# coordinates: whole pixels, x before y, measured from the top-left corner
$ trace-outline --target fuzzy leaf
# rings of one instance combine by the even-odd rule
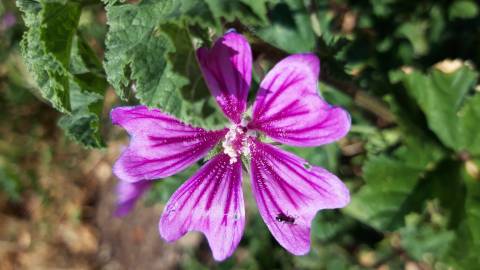
[[[33,75],[42,96],[51,103],[53,107],[62,112],[69,112],[71,109],[69,97],[69,74],[68,69],[71,44],[80,15],[80,5],[72,2],[68,2],[64,4],[57,2],[37,2],[22,0],[18,0],[17,4],[23,13],[26,26],[28,27],[21,44],[22,54],[27,64],[28,69]]]
[[[104,92],[108,85],[104,75],[101,63],[82,37],[78,36],[74,41],[74,46],[72,47],[71,68],[72,75],[70,96],[72,107],[72,114],[63,116],[59,121],[59,126],[64,129],[67,135],[72,139],[88,147],[97,148],[105,146],[100,134],[100,117],[102,113]]]
[[[22,41],[22,52],[29,70],[33,75],[43,97],[51,103],[54,108],[66,114],[60,119],[59,124],[65,131],[68,136],[88,147],[100,147],[104,145],[99,134],[99,117],[102,112],[104,92],[107,86],[103,73],[102,65],[95,54],[79,33],[77,29],[81,11],[81,5],[75,2],[55,1],[43,1],[37,2],[20,0],[16,3],[23,12],[25,22],[28,28]]]
[[[193,42],[183,35],[185,28],[178,33],[172,32],[180,29],[173,29],[174,24],[166,24],[171,20],[189,11],[185,8],[194,8],[198,6],[190,6],[188,1],[184,2],[164,1],[147,1],[136,4],[126,4],[107,7],[107,13],[109,28],[106,43],[107,48],[105,65],[108,80],[114,87],[117,93],[122,99],[126,99],[132,94],[136,96],[142,104],[160,108],[166,112],[179,115],[182,109],[183,99],[179,90],[189,85],[189,78],[185,77],[178,73],[180,60],[171,59],[177,63],[170,63],[168,57],[174,58],[176,41],[180,38],[191,51],[186,54],[182,51],[175,55],[190,57],[189,65],[197,65],[194,56],[193,46],[188,46]],[[176,48],[180,50],[185,48]]]

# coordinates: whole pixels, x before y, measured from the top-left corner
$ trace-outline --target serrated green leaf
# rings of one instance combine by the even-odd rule
[[[99,134],[99,117],[102,111],[104,92],[107,86],[102,67],[97,57],[79,33],[77,29],[81,11],[81,6],[78,2],[56,1],[16,1],[23,13],[28,29],[22,41],[22,53],[26,61],[28,69],[32,73],[42,95],[46,99],[58,110],[66,114],[60,119],[59,124],[65,131],[68,136],[88,147],[100,147],[104,145]]]
[[[105,66],[108,80],[114,87],[117,93],[122,99],[126,99],[130,94],[134,94],[142,104],[154,107],[160,107],[166,112],[178,115],[181,110],[182,100],[179,90],[188,84],[188,80],[174,72],[167,60],[168,53],[175,51],[167,35],[163,34],[160,27],[163,18],[171,16],[179,6],[171,1],[143,1],[138,4],[127,4],[107,7],[107,15],[109,27],[106,43],[107,48]]]
[[[59,125],[66,133],[70,138],[90,148],[99,148],[105,146],[100,134],[100,118],[102,113],[104,92],[108,85],[100,62],[92,50],[86,43],[82,36],[78,36],[74,41],[72,49],[71,63],[70,67],[72,74],[70,97],[72,106],[72,110],[71,114],[63,116],[59,121]]]
[[[478,76],[477,72],[466,66],[463,66],[454,72],[448,74],[436,69],[431,70],[428,75],[415,71],[409,74],[403,74],[402,82],[409,94],[417,103],[422,110],[426,117],[430,128],[445,145],[457,151],[467,150],[471,153],[476,154],[480,154],[480,142],[475,131],[480,121],[480,95],[471,96],[470,92],[475,84]]]
[[[71,84],[71,93],[72,110],[71,114],[65,115],[60,118],[58,125],[64,130],[68,137],[76,141],[89,148],[100,148],[105,146],[100,133],[100,116],[102,112],[103,104],[103,92],[106,88],[107,84],[104,78],[99,77],[92,73],[76,74],[75,79]]]
[[[26,61],[28,69],[33,75],[43,97],[51,103],[53,107],[62,112],[69,112],[71,109],[69,97],[69,76],[68,69],[70,49],[71,42],[75,33],[80,14],[81,8],[79,4],[68,2],[64,4],[57,2],[39,2],[20,0],[16,2],[23,13],[25,22],[28,29],[24,36],[21,46],[23,56]]]
[[[443,152],[434,145],[419,141],[412,141],[410,145],[401,147],[395,152],[394,157],[389,157],[385,155],[370,158],[365,164],[363,168],[364,178],[366,183],[357,193],[352,196],[352,200],[350,204],[345,210],[350,215],[364,222],[377,229],[386,231],[398,228],[402,225],[404,216],[410,212],[414,204],[408,201],[415,200],[415,192],[420,182],[425,176],[426,172],[432,169],[443,156]]]
[[[99,128],[99,120],[97,115],[89,112],[86,110],[73,110],[71,115],[66,115],[60,118],[58,124],[65,132],[68,137],[82,144],[87,147],[92,148],[100,148],[105,147],[104,142],[100,139],[101,137],[98,130]]]

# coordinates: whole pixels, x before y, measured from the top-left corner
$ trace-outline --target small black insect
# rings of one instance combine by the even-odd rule
[[[276,221],[288,224],[294,224],[295,220],[295,217],[288,215],[287,215],[283,213],[279,213],[276,217]]]

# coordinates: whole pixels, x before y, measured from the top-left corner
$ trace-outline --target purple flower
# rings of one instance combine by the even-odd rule
[[[337,177],[322,168],[310,165],[302,158],[262,141],[261,133],[280,143],[303,147],[317,146],[333,142],[346,135],[350,127],[350,116],[345,110],[328,104],[317,94],[317,82],[320,68],[318,58],[312,54],[296,54],[283,59],[263,79],[251,112],[247,112],[247,98],[251,80],[252,56],[249,44],[243,36],[235,32],[228,32],[214,44],[213,49],[199,48],[197,55],[203,74],[210,89],[221,109],[231,122],[230,126],[220,130],[209,131],[183,123],[157,109],[149,109],[144,106],[114,108],[111,113],[113,123],[122,126],[131,136],[131,142],[114,166],[114,173],[123,181],[131,183],[167,177],[180,171],[202,158],[216,145],[221,143],[222,151],[205,164],[173,194],[166,206],[159,224],[160,235],[167,241],[174,241],[191,231],[199,231],[206,235],[215,260],[223,260],[231,255],[239,243],[243,233],[245,222],[245,213],[242,187],[242,157],[250,162],[249,168],[252,189],[262,218],[277,241],[290,252],[296,255],[303,255],[309,251],[311,222],[318,210],[346,207],[350,199],[348,189]]]
[[[145,181],[131,182],[120,181],[117,186],[117,208],[115,212],[115,216],[121,217],[127,215],[134,207],[136,202],[151,186],[152,181],[144,180]]]
[[[14,13],[12,12],[6,12],[3,17],[1,21],[0,28],[0,30],[5,30],[10,28],[16,24],[16,18]]]

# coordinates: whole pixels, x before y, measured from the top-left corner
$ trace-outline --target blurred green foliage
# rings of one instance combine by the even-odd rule
[[[224,263],[216,264],[211,260],[205,243],[198,249],[190,250],[181,267],[187,269],[382,269],[402,269],[408,266],[418,269],[480,269],[480,183],[480,100],[477,69],[480,64],[480,19],[478,2],[465,0],[452,1],[350,0],[321,1],[309,0],[246,0],[234,1],[212,0],[73,1],[17,0],[26,29],[20,46],[24,61],[32,77],[21,71],[23,66],[17,55],[23,25],[19,17],[15,26],[1,28],[0,57],[7,72],[2,75],[2,108],[12,108],[21,103],[16,97],[29,91],[64,114],[59,123],[68,136],[89,147],[103,147],[102,125],[109,125],[102,115],[106,88],[111,85],[123,103],[156,106],[198,126],[215,127],[226,122],[209,95],[194,59],[194,50],[200,46],[207,46],[231,26],[247,36],[252,45],[255,61],[253,85],[257,85],[267,70],[286,54],[309,51],[316,53],[322,61],[320,92],[328,101],[346,107],[352,116],[353,125],[350,134],[338,144],[320,148],[298,149],[288,148],[314,164],[326,167],[341,177],[350,188],[353,200],[347,208],[337,211],[323,211],[317,215],[312,228],[312,252],[302,257],[291,256],[277,244],[261,221],[250,194],[246,195],[248,220],[244,237],[235,255]],[[0,188],[12,200],[19,200],[25,182],[12,154],[2,155],[0,162]],[[146,199],[148,203],[165,202],[170,194],[194,171],[196,167],[157,183]],[[1,5],[0,12],[2,20],[13,8]],[[106,20],[98,19],[105,8]],[[250,193],[247,178],[244,191]]]

